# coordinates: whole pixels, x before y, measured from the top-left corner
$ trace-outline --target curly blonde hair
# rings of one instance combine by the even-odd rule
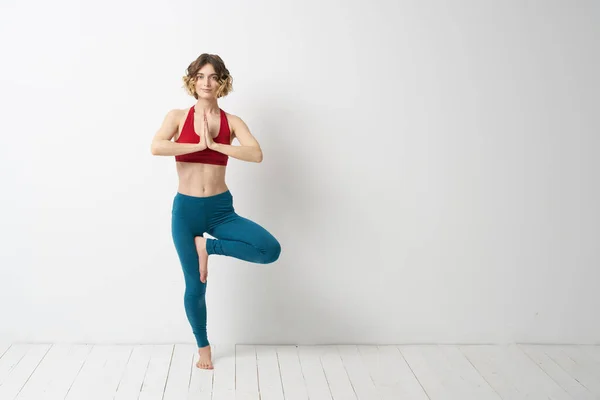
[[[189,65],[186,71],[186,75],[182,78],[184,83],[184,87],[188,93],[198,99],[198,95],[195,90],[196,76],[199,70],[207,64],[211,64],[213,67],[218,77],[219,86],[216,93],[217,97],[218,98],[226,96],[234,89],[232,87],[233,79],[220,56],[213,54],[203,53]]]

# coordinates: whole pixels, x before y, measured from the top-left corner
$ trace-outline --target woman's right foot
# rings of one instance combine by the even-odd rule
[[[197,367],[203,369],[213,369],[213,366],[211,358],[211,349],[210,345],[198,349],[199,356],[199,360],[196,364]]]
[[[208,254],[206,250],[206,239],[202,236],[197,236],[194,238],[199,258],[200,281],[205,284],[207,280],[208,270],[207,263],[208,265]]]

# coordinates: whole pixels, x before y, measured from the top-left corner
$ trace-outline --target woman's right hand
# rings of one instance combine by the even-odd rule
[[[199,143],[196,145],[198,146],[197,151],[201,151],[207,148],[207,144],[206,142],[204,130],[205,129],[205,125],[203,122],[201,131],[199,134]]]

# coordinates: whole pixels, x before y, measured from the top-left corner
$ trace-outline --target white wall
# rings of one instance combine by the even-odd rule
[[[170,234],[170,211],[177,184],[174,158],[150,155],[150,142],[168,109],[193,105],[180,80],[188,64],[204,51],[221,55],[234,78],[234,92],[219,103],[224,110],[242,117],[262,145],[265,160],[259,165],[231,159],[227,177],[237,212],[261,224],[278,237],[284,249],[276,264],[258,265],[224,257],[210,258],[207,296],[209,339],[213,342],[262,343],[494,343],[511,342],[600,343],[599,190],[600,5],[592,1],[404,1],[355,2],[325,1],[280,2],[112,1],[99,2],[2,0],[0,14],[2,60],[0,64],[1,164],[0,340],[36,342],[162,343],[194,341],[183,307],[183,277]]]

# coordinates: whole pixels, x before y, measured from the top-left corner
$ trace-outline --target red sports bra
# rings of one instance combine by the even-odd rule
[[[212,149],[207,148],[203,150],[186,154],[175,156],[176,161],[222,165],[227,165],[228,161],[228,156]],[[195,132],[194,125],[194,118],[195,106],[192,106],[188,113],[180,135],[176,141],[178,143],[200,143],[201,137]],[[220,127],[218,135],[214,138],[214,142],[229,145],[230,143],[230,130],[225,112],[220,108]]]

